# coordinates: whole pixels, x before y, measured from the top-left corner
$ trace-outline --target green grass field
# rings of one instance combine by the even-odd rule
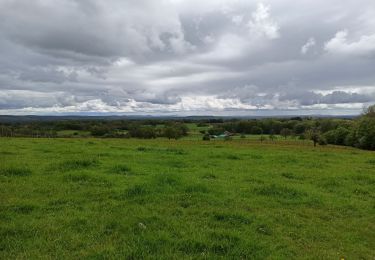
[[[0,259],[71,258],[108,259],[217,259],[221,258],[242,259],[352,259],[375,259],[375,153],[351,148],[327,146],[314,148],[311,144],[295,142],[261,143],[255,139],[224,141],[176,140],[94,139],[45,139],[1,138],[0,143]]]

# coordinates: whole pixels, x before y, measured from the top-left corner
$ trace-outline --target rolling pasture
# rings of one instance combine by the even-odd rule
[[[229,141],[174,140],[98,139],[93,138],[57,139],[0,138],[0,259],[68,258],[187,259],[247,258],[252,259],[369,259],[375,258],[375,153],[346,147],[327,146],[314,148],[311,144],[288,141],[269,142],[261,143],[254,138],[236,139]]]

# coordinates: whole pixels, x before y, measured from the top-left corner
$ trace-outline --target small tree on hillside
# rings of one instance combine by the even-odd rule
[[[280,135],[284,137],[286,140],[287,138],[287,137],[291,135],[291,130],[287,128],[283,128],[280,132]]]
[[[164,129],[164,133],[165,137],[167,137],[169,139],[178,139],[179,135],[179,134],[176,128],[172,127],[173,126],[169,126]]]
[[[275,137],[273,128],[272,130],[271,128],[269,138],[271,141],[274,141]]]
[[[320,130],[317,128],[311,128],[313,129],[308,129],[305,133],[306,140],[307,139],[312,140],[314,144],[314,148],[319,141],[320,137]]]
[[[169,139],[176,139],[176,140],[188,134],[188,128],[183,124],[176,123],[174,124],[169,124],[165,126],[164,131],[164,136],[168,138]]]

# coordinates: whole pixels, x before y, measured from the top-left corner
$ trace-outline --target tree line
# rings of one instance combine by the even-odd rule
[[[321,145],[330,144],[352,146],[364,149],[375,150],[375,106],[370,106],[359,118],[349,119],[300,117],[284,118],[272,118],[243,120],[236,118],[228,118],[168,119],[124,120],[91,120],[87,119],[73,120],[40,121],[22,122],[13,121],[0,123],[0,136],[7,137],[69,137],[80,136],[80,133],[85,132],[90,136],[106,138],[142,138],[147,139],[161,137],[165,137],[171,139],[177,139],[188,135],[189,130],[185,123],[194,123],[200,129],[205,129],[200,131],[206,141],[210,136],[217,135],[221,135],[225,132],[241,135],[251,134],[260,136],[262,140],[266,134],[272,141],[277,134],[285,138],[291,137],[302,139],[309,139],[313,141],[315,145],[319,144]],[[66,130],[70,130],[75,133],[69,136],[59,135],[58,133]]]
[[[7,137],[26,137],[45,138],[70,137],[79,136],[80,132],[87,132],[90,136],[108,138],[139,138],[148,139],[160,137],[165,137],[171,139],[178,139],[188,134],[188,128],[184,123],[176,121],[144,120],[131,121],[123,120],[67,120],[65,121],[56,121],[40,122],[36,121],[32,122],[18,122],[4,123],[0,124],[0,136]],[[74,135],[68,135],[58,134],[59,131],[65,131],[67,130],[73,131]]]
[[[272,141],[275,137],[275,135],[279,135],[285,138],[290,137],[302,139],[308,139],[313,141],[314,145],[318,144],[323,145],[329,144],[350,146],[357,147],[362,149],[375,150],[375,105],[366,109],[362,115],[355,119],[314,118],[306,118],[296,117],[288,119],[272,119],[250,120],[244,120],[218,123],[206,131],[202,131],[205,140],[209,140],[208,135],[219,135],[226,131],[243,135],[247,134],[260,135],[262,140],[264,139],[263,135],[267,135]]]

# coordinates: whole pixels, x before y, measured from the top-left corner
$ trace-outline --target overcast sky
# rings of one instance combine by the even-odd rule
[[[0,0],[0,114],[37,114],[102,112],[111,113],[204,115],[325,114],[359,114],[363,107],[375,102],[375,0],[268,0],[263,1],[237,0],[35,0]]]

